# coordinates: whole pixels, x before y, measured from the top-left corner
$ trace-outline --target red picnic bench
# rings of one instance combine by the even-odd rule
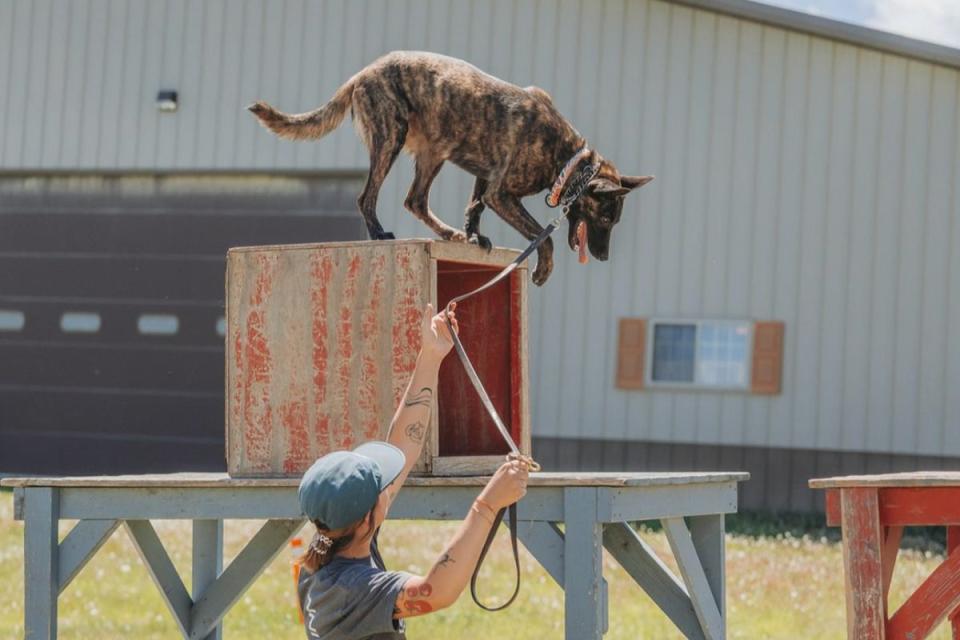
[[[954,639],[960,639],[960,472],[913,472],[880,475],[836,477],[810,480],[809,487],[816,489],[825,489],[827,525],[842,527],[842,536],[847,614],[847,637],[852,640],[920,640],[928,636],[946,617],[950,617]],[[887,598],[904,526],[947,526],[947,557],[892,615],[888,610]]]

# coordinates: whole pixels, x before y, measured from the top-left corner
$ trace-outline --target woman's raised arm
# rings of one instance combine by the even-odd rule
[[[428,434],[431,414],[435,406],[439,366],[454,344],[444,320],[445,311],[435,315],[432,305],[428,304],[421,323],[422,343],[413,374],[390,425],[387,441],[403,451],[406,461],[402,472],[386,491],[388,495],[388,506],[393,500],[405,481],[410,471],[420,456]],[[459,329],[454,312],[451,308],[451,319],[455,332]]]

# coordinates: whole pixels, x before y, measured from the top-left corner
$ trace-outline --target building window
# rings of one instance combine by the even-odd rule
[[[179,320],[176,315],[168,314],[143,314],[138,317],[137,326],[138,332],[143,335],[174,335],[178,332],[179,326]]]
[[[649,340],[652,347],[652,355],[648,363],[646,381],[650,387],[681,387],[719,389],[748,389],[750,384],[751,340],[752,323],[748,321],[697,320],[691,321],[663,319],[651,321]]]
[[[65,333],[85,333],[90,334],[99,332],[101,325],[101,318],[99,314],[94,312],[67,312],[62,314],[60,321],[60,328]]]
[[[12,310],[0,309],[0,331],[18,332],[23,330],[25,323],[25,315],[22,311],[16,310]]]

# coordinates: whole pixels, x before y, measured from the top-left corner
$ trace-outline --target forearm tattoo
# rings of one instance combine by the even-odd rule
[[[406,435],[413,441],[420,444],[423,440],[426,429],[424,423],[418,421],[418,422],[408,425],[405,429]]]
[[[423,387],[417,392],[409,395],[404,401],[404,406],[410,407],[412,406],[421,405],[430,409],[432,402],[433,390],[429,387]]]
[[[445,552],[439,560],[438,559],[437,565],[440,567],[445,567],[451,563],[457,562],[451,557],[449,553]]]

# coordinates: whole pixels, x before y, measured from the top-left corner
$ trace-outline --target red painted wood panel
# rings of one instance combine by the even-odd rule
[[[229,251],[227,265],[227,377],[226,419],[228,472],[238,476],[297,476],[322,454],[386,436],[388,425],[413,370],[420,345],[420,317],[435,293],[441,309],[451,297],[483,284],[500,269],[481,248],[460,245],[439,247],[427,241],[337,243],[243,248]],[[518,278],[527,276],[525,270],[459,306],[461,338],[493,401],[519,444],[523,439],[525,418],[524,395],[526,362],[519,349],[526,346],[522,320],[526,304]],[[437,402],[440,455],[475,456],[506,453],[507,449],[454,354],[443,364]],[[426,451],[414,472],[428,472],[433,451]],[[431,251],[441,248],[450,259],[437,259]]]
[[[960,487],[899,487],[878,489],[879,495],[880,520],[883,526],[900,526],[904,525],[925,526],[942,526],[952,524],[960,524]],[[827,525],[839,527],[841,518],[839,500],[839,489],[828,489],[826,495],[826,505]]]

